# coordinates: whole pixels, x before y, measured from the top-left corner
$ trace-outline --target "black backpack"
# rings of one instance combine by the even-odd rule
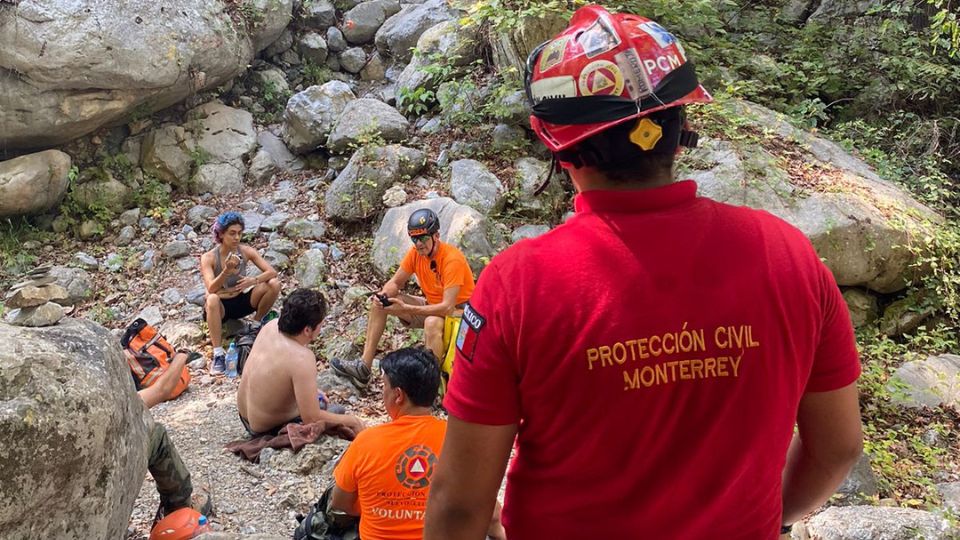
[[[332,495],[333,483],[324,492],[318,501],[314,504],[306,515],[297,515],[298,524],[293,535],[293,540],[359,540],[359,518],[331,511],[329,506]]]
[[[262,327],[260,323],[256,322],[246,322],[242,330],[236,334],[234,342],[236,347],[238,356],[237,361],[237,369],[238,375],[242,375],[245,362],[251,351],[257,336]]]

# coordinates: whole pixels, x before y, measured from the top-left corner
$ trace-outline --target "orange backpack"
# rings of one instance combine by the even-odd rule
[[[152,326],[139,317],[127,327],[121,340],[121,344],[129,354],[125,354],[136,386],[138,391],[151,386],[168,369],[175,351],[168,341]],[[191,378],[188,368],[184,366],[178,382],[168,399],[176,398],[185,391],[189,384]]]

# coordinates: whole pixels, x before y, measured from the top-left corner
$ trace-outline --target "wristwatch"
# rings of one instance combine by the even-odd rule
[[[780,532],[781,535],[791,533],[793,524],[790,524],[786,525],[781,525]]]

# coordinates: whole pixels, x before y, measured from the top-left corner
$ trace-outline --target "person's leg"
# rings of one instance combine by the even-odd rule
[[[190,474],[169,437],[165,428],[161,423],[152,422],[149,435],[148,462],[148,469],[156,484],[162,506],[166,514],[183,507],[190,506],[193,489]]]
[[[214,294],[208,294],[205,301],[205,316],[208,328],[208,332],[211,344],[215,349],[222,346],[222,323],[224,312],[224,306],[222,301],[218,295]]]
[[[445,353],[443,346],[444,325],[445,321],[444,317],[432,316],[427,316],[424,322],[424,338],[425,344],[434,354],[439,364],[442,364],[442,360]]]
[[[380,302],[374,299],[370,303],[364,347],[361,359],[364,364],[368,369],[371,368],[378,346],[379,342],[385,330],[387,315]]]
[[[272,307],[279,296],[281,288],[280,281],[276,278],[272,278],[268,282],[257,285],[252,291],[250,302],[251,307],[256,309],[255,317],[259,321],[267,314]]]

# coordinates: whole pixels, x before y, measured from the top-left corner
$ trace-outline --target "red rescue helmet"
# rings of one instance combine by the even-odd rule
[[[207,518],[192,508],[186,507],[172,512],[156,523],[151,532],[149,540],[189,540],[202,533],[207,532]]]
[[[551,151],[558,152],[611,127],[661,110],[693,103],[709,103],[713,98],[698,82],[694,69],[678,39],[658,24],[644,17],[630,14],[611,14],[603,7],[592,5],[576,10],[566,30],[534,50],[527,60],[525,85],[528,99],[533,106],[531,125],[537,135]]]

